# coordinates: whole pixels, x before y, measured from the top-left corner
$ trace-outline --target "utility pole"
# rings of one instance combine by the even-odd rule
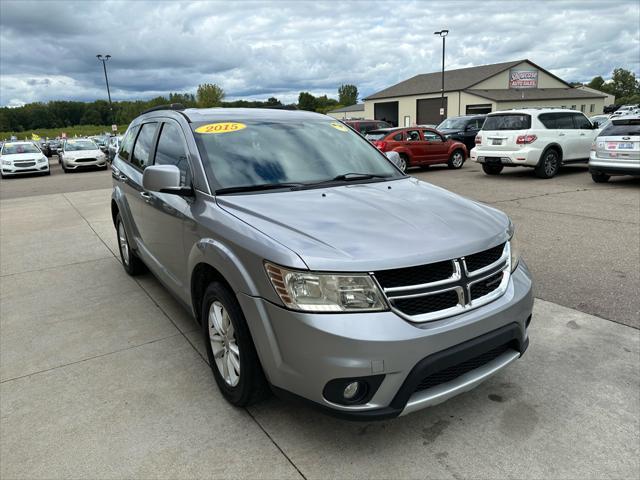
[[[104,56],[99,54],[95,57],[102,62],[105,78],[109,104],[111,120],[115,122],[113,114],[113,110],[108,79],[107,71],[106,67],[106,63],[112,56],[108,54]]]
[[[439,35],[442,39],[442,60],[441,83],[441,123],[445,118],[444,91],[445,86],[444,83],[445,59],[445,39],[449,32],[449,30],[444,29],[440,31],[434,32],[435,35]]]

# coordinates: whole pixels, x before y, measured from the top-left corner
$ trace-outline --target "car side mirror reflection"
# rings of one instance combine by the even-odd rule
[[[183,196],[193,196],[193,188],[182,186],[180,179],[180,170],[174,165],[153,165],[145,168],[143,172],[142,186],[144,190],[178,195]]]

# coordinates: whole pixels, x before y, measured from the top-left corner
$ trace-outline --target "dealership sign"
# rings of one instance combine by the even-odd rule
[[[538,70],[526,69],[511,69],[509,79],[509,88],[537,88],[538,78]]]

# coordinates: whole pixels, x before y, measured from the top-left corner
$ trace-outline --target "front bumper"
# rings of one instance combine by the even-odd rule
[[[40,173],[44,173],[49,171],[49,162],[43,162],[41,163],[35,163],[34,165],[27,167],[18,167],[14,165],[0,165],[2,175],[7,176],[25,174]]]
[[[78,161],[70,159],[65,159],[63,160],[65,168],[73,170],[74,169],[86,167],[102,167],[106,166],[107,162],[106,157],[101,159],[95,158],[97,159]]]
[[[350,418],[371,419],[390,418],[436,404],[472,388],[516,359],[524,352],[528,343],[527,328],[533,305],[531,277],[523,261],[511,276],[505,295],[484,306],[450,318],[419,324],[411,324],[390,311],[365,314],[312,314],[290,311],[260,298],[238,295],[266,375],[276,392],[306,400],[334,414]],[[350,378],[370,378],[375,376],[384,376],[376,391],[363,405],[343,405],[327,400],[322,392],[330,380]],[[435,368],[439,371],[468,360],[495,347],[509,342],[510,347],[486,363],[451,380],[428,389],[416,390],[417,384]]]
[[[537,148],[531,146],[527,146],[518,150],[493,150],[484,148],[480,150],[477,147],[471,150],[470,157],[473,162],[481,163],[494,164],[508,166],[526,166],[535,167],[538,163],[542,152]]]

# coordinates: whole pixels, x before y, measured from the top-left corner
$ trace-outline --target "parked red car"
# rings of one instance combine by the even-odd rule
[[[456,169],[461,168],[468,155],[467,146],[456,140],[448,139],[434,129],[419,127],[406,127],[404,128],[391,128],[374,130],[367,133],[366,137],[379,149],[384,152],[395,151],[401,156],[400,167],[403,171],[410,166],[425,166],[435,164],[446,164],[449,168]]]
[[[356,131],[364,135],[370,131],[393,127],[389,123],[379,120],[346,120],[343,122]]]

